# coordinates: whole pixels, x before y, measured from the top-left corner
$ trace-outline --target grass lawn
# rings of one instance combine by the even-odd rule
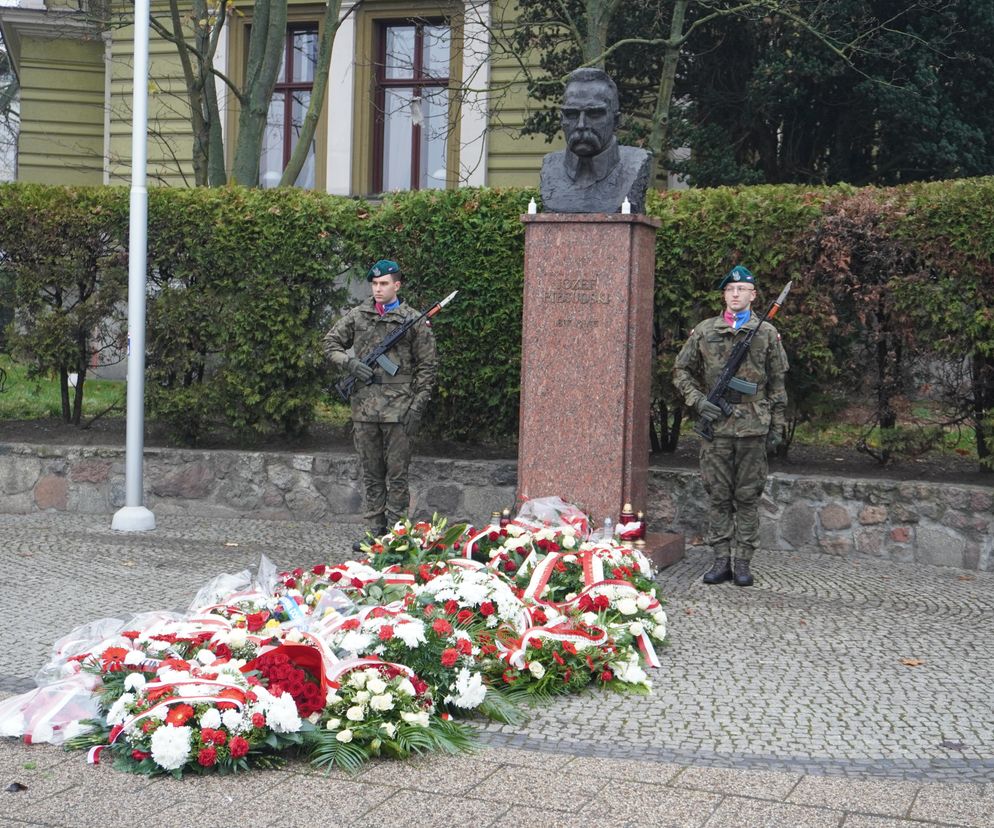
[[[28,379],[26,366],[12,362],[8,355],[0,355],[0,369],[6,372],[6,381],[0,396],[0,419],[35,419],[62,416],[61,399],[58,378],[54,375]],[[93,417],[115,405],[123,415],[125,404],[125,382],[87,378],[84,385],[83,417]],[[70,406],[74,391],[70,388]]]
[[[8,355],[0,355],[0,369],[6,372],[6,382],[0,394],[0,419],[28,420],[62,416],[61,401],[58,379],[55,375],[29,379],[25,365],[12,362]],[[84,385],[83,418],[93,417],[106,411],[111,405],[116,407],[108,414],[122,417],[125,413],[126,385],[123,381],[99,379],[88,377]],[[339,400],[330,398],[318,404],[315,414],[316,421],[332,425],[343,425],[350,420],[350,408]],[[70,388],[70,405],[73,392]]]

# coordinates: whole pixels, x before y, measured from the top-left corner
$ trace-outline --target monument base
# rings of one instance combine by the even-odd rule
[[[664,569],[683,559],[685,552],[685,539],[682,534],[670,533],[651,533],[646,534],[645,540],[646,544],[646,555],[658,570]]]

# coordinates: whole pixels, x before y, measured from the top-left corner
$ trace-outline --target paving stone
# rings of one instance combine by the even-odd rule
[[[837,828],[842,815],[841,811],[795,805],[741,797],[728,797],[723,799],[715,812],[705,824],[705,828]]]

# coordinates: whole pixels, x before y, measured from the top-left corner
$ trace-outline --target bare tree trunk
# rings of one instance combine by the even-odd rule
[[[259,167],[264,133],[269,107],[280,65],[286,33],[287,11],[287,0],[257,0],[250,38],[244,97],[239,119],[239,131],[232,169],[232,182],[249,186],[257,186],[259,181]]]
[[[194,179],[196,186],[207,186],[208,182],[207,168],[208,160],[208,149],[207,126],[203,117],[203,103],[200,73],[194,72],[189,50],[186,45],[182,30],[181,16],[177,0],[170,0],[169,6],[174,36],[186,86],[191,115],[191,123],[193,134],[193,148],[192,159],[194,170]],[[202,0],[198,0],[194,4],[194,25],[199,33],[201,9],[197,5],[203,5]],[[206,16],[206,7],[201,11]]]
[[[649,182],[655,182],[667,143],[669,135],[669,120],[677,66],[685,38],[684,29],[685,15],[690,0],[677,0],[674,4],[669,38],[665,48],[664,57],[656,103],[647,147],[653,154],[652,168]]]
[[[595,66],[604,69],[604,56],[608,46],[608,30],[610,22],[618,7],[619,0],[586,0],[586,11],[587,33],[582,52],[584,64]]]

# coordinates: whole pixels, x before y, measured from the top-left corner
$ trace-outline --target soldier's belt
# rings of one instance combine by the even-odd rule
[[[372,384],[389,385],[395,385],[410,384],[413,380],[413,375],[397,374],[393,376],[373,376]]]

